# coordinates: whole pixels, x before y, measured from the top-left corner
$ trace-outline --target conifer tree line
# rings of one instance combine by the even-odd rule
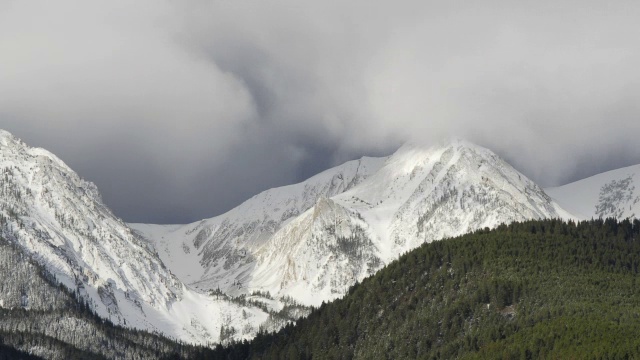
[[[0,237],[0,359],[121,359],[206,358],[209,349],[176,342],[156,334],[119,327],[95,315],[82,298],[58,283],[54,276],[27,256],[20,248]]]
[[[631,359],[640,357],[640,291],[637,284],[640,268],[640,220],[597,219],[578,223],[555,220],[527,221],[481,230],[459,237],[427,244],[407,253],[374,275],[353,286],[343,298],[312,310],[309,316],[274,333],[261,332],[255,339],[210,349],[178,343],[154,334],[117,327],[95,316],[76,294],[57,284],[56,279],[8,241],[0,241],[0,358],[93,359],[107,358],[146,359],[165,358],[206,359],[507,359],[573,358],[586,359]]]
[[[608,359],[630,359],[640,357],[640,292],[637,284],[640,265],[640,220],[599,219],[577,223],[558,220],[529,221],[500,226],[494,230],[484,229],[468,235],[427,244],[406,254],[373,276],[352,287],[344,298],[315,309],[308,317],[273,334],[260,333],[256,339],[226,347],[218,346],[213,358],[224,359],[537,359],[543,358]]]

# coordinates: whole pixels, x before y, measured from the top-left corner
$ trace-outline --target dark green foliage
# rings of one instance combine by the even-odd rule
[[[0,343],[0,360],[39,360],[43,358],[23,352],[16,350],[15,348],[6,346]]]
[[[487,229],[457,238],[425,245],[405,255],[375,275],[352,287],[344,298],[316,309],[306,318],[284,328],[276,334],[260,334],[254,341],[216,348],[214,359],[398,359],[505,358],[509,359],[570,358],[638,358],[640,353],[640,289],[637,284],[640,264],[640,221],[617,221],[608,219],[576,223],[556,220],[534,221],[504,225],[493,231]]]

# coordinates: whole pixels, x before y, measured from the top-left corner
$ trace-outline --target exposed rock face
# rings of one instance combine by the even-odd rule
[[[561,206],[580,219],[603,218],[614,217],[619,219],[634,218],[640,216],[640,191],[636,186],[636,182],[640,175],[640,165],[635,165],[598,174],[591,177],[558,187],[545,189]]]
[[[613,217],[621,219],[627,217],[635,217],[636,215],[633,209],[640,201],[640,195],[636,195],[634,180],[634,173],[625,178],[617,180],[613,180],[603,185],[600,191],[598,202],[596,205],[596,214],[602,218]]]

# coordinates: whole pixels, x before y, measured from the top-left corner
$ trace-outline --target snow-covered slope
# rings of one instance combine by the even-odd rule
[[[544,189],[545,191],[567,210],[582,219],[615,217],[619,219],[640,216],[640,189],[636,189],[636,184],[640,184],[640,165],[635,165],[606,172],[558,187]]]
[[[414,248],[423,243],[447,237],[457,236],[477,229],[520,220],[554,217],[568,217],[569,215],[550,199],[541,188],[489,150],[462,140],[455,140],[427,149],[416,146],[407,145],[396,152],[382,169],[359,187],[338,197],[343,204],[359,211],[370,224],[377,224],[377,233],[387,251],[386,261],[396,258],[398,254]]]
[[[184,226],[174,225],[160,225],[130,224],[132,228],[152,241],[161,258],[180,279],[198,288],[207,289],[220,289],[227,293],[234,295],[247,292],[242,286],[243,274],[249,274],[255,265],[255,255],[258,249],[285,225],[315,205],[319,198],[332,197],[356,186],[381,167],[385,159],[364,157],[321,173],[301,183],[267,190],[257,195],[223,215]]]
[[[257,325],[267,320],[267,314],[256,307],[245,307],[191,290],[166,268],[151,246],[137,235],[124,223],[113,215],[102,202],[97,189],[92,183],[83,180],[59,159],[45,150],[29,147],[7,132],[0,130],[0,231],[3,237],[13,242],[53,273],[59,281],[71,290],[79,292],[99,315],[121,325],[160,332],[183,341],[202,343],[217,342],[223,325],[245,330],[236,334],[238,338],[250,338],[258,331]]]
[[[205,289],[219,289],[230,294],[240,294],[256,290],[269,292],[278,297],[291,297],[303,303],[315,305],[340,296],[350,285],[377,270],[403,253],[423,243],[517,220],[570,216],[549,198],[543,190],[490,151],[464,141],[456,140],[429,148],[407,144],[387,159],[364,159],[329,170],[303,183],[262,193],[223,216],[184,226],[131,225],[153,242],[160,255],[182,280]]]
[[[370,226],[358,212],[343,206],[333,199],[319,198],[315,206],[277,232],[271,239],[255,252],[255,260],[250,272],[233,275],[249,289],[269,292],[280,297],[288,296],[304,304],[319,306],[322,301],[332,300],[346,292],[351,285],[367,276],[372,274],[383,266],[379,242]]]

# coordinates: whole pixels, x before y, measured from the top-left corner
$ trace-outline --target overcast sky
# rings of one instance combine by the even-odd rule
[[[543,186],[557,185],[621,166],[640,163],[640,1],[471,1],[215,0],[58,1],[0,0],[0,125],[32,145],[44,147],[58,155],[76,171],[99,186],[105,201],[119,216],[130,222],[185,223],[220,214],[264,189],[296,182],[334,165],[364,155],[387,155],[407,140],[429,142],[456,135],[491,148]]]

